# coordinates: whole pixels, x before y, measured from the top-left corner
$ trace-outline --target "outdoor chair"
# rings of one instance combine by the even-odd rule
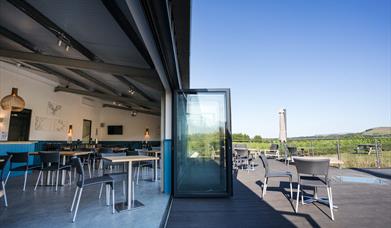
[[[245,166],[247,171],[251,170],[250,169],[250,166],[252,166],[253,159],[250,157],[249,152],[247,149],[236,149],[236,155],[235,159],[236,163],[236,167],[238,168],[240,167],[243,171],[243,169]],[[252,168],[254,168],[253,166]]]
[[[294,156],[298,156],[298,154],[297,147],[291,147],[287,146],[288,156],[285,160],[286,163],[289,167],[289,162],[293,162],[293,158]]]
[[[298,212],[299,196],[301,192],[301,199],[304,206],[304,199],[302,187],[305,186],[314,188],[314,197],[313,201],[319,201],[329,205],[331,215],[331,219],[334,220],[333,209],[333,201],[332,192],[331,181],[328,177],[328,173],[329,169],[330,161],[329,159],[310,159],[312,160],[301,158],[295,158],[296,170],[297,168],[298,182],[296,204],[295,211]],[[326,188],[328,197],[326,199],[318,198],[317,193],[317,188]]]
[[[58,182],[59,172],[64,170],[68,172],[69,176],[69,182],[71,185],[71,166],[69,165],[61,165],[60,158],[60,153],[57,151],[45,151],[43,152],[39,152],[41,162],[41,166],[39,169],[39,173],[34,189],[34,191],[36,191],[39,181],[42,177],[43,180],[43,172],[56,172],[56,176],[55,191],[57,191],[58,187]]]
[[[78,173],[78,178],[76,184],[76,188],[71,207],[70,211],[72,212],[74,207],[75,201],[76,201],[76,205],[74,214],[72,222],[75,222],[79,205],[81,196],[84,188],[88,186],[102,184],[102,183],[106,185],[106,205],[110,204],[110,200],[109,195],[110,195],[108,186],[109,187],[111,187],[112,197],[112,212],[114,215],[115,211],[115,201],[114,182],[113,178],[107,175],[86,179],[85,180],[85,176],[83,166],[81,161],[80,158],[72,158],[72,164],[76,169],[77,175]]]
[[[0,162],[0,173],[1,171],[0,178],[1,186],[0,193],[0,197],[2,197],[3,195],[4,199],[5,207],[8,207],[8,203],[7,200],[5,184],[4,179],[4,174],[5,168],[9,162],[12,156],[13,155],[8,155],[10,156],[0,156],[0,160],[1,159],[5,161]]]
[[[12,155],[10,162],[10,168],[7,175],[5,182],[5,184],[6,184],[11,173],[11,172],[20,171],[24,172],[24,180],[23,191],[25,191],[27,179],[28,171],[31,171],[36,169],[40,167],[35,165],[30,166],[29,163],[29,153],[27,152],[7,152],[8,155]]]
[[[267,186],[268,180],[269,178],[278,177],[287,177],[289,178],[290,186],[290,195],[291,199],[293,199],[292,182],[292,173],[288,171],[280,171],[282,172],[276,171],[271,171],[269,165],[267,158],[264,154],[262,154],[258,157],[260,157],[263,165],[265,169],[264,181],[263,186],[262,198],[264,198],[265,195],[267,190]]]
[[[279,158],[280,154],[279,153],[279,145],[277,144],[271,144],[270,148],[268,150],[264,150],[264,153],[267,158],[271,157],[275,158]]]

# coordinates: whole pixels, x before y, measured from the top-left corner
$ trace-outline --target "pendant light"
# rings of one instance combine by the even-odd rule
[[[25,105],[25,102],[23,98],[19,96],[18,95],[18,89],[16,88],[12,88],[12,90],[11,95],[5,96],[0,102],[1,108],[7,111],[20,112],[24,109]]]

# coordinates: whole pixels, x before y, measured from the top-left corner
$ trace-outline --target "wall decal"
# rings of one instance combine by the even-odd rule
[[[54,116],[58,115],[59,112],[62,108],[62,106],[57,104],[53,102],[48,101],[50,102],[48,102],[47,113]]]

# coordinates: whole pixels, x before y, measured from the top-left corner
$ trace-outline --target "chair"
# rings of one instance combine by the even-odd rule
[[[11,172],[20,171],[24,172],[24,181],[23,190],[24,192],[26,187],[27,177],[28,171],[34,170],[40,167],[38,166],[29,166],[29,161],[28,163],[29,157],[29,153],[27,152],[7,152],[8,155],[12,155],[10,162],[10,168],[6,178],[5,183],[6,184],[11,173]],[[23,164],[15,167],[16,164],[20,164],[20,163]]]
[[[264,168],[265,168],[265,173],[263,187],[262,197],[263,199],[265,195],[267,190],[267,186],[268,180],[269,178],[278,177],[287,177],[289,178],[290,186],[290,193],[291,199],[293,199],[292,182],[292,173],[288,171],[281,172],[273,171],[270,170],[268,160],[267,162],[267,157],[263,154],[262,154],[258,157],[260,157]]]
[[[5,207],[8,207],[8,205],[6,193],[4,178],[3,176],[4,176],[5,167],[6,167],[12,156],[13,155],[8,155],[10,156],[0,156],[0,160],[1,159],[5,161],[0,162],[0,172],[1,172],[0,176],[1,188],[0,193],[0,197],[3,196],[4,198]]]
[[[60,153],[57,151],[45,151],[43,152],[39,152],[41,162],[41,166],[39,169],[39,173],[34,189],[35,192],[38,185],[40,179],[43,178],[43,172],[52,172],[50,171],[56,172],[56,178],[55,191],[57,191],[58,187],[58,182],[59,172],[63,170],[64,170],[68,171],[70,184],[71,182],[71,166],[69,165],[61,165],[60,158]]]
[[[104,183],[106,186],[106,205],[109,205],[110,200],[108,196],[109,195],[108,190],[109,185],[111,187],[112,197],[112,212],[114,215],[115,211],[115,201],[114,182],[113,178],[107,175],[86,179],[85,180],[85,176],[83,166],[81,161],[80,158],[72,158],[72,164],[76,169],[77,175],[78,173],[78,178],[76,184],[76,188],[75,192],[70,211],[72,212],[73,210],[76,199],[77,197],[77,200],[74,214],[72,222],[75,222],[77,214],[81,196],[84,188],[88,186],[100,184]]]
[[[241,149],[237,148],[236,150],[235,148],[236,154],[236,155],[235,159],[237,168],[241,167],[242,171],[243,169],[244,165],[245,166],[248,172],[250,169],[250,164],[252,164],[252,158],[250,158],[248,149]],[[254,170],[254,167],[252,167],[252,170]]]
[[[271,144],[269,150],[264,150],[264,153],[266,157],[272,157],[279,158],[280,154],[279,153],[279,145],[277,144]]]
[[[286,146],[288,152],[288,156],[285,160],[286,164],[289,165],[289,162],[293,162],[293,156],[298,156],[297,147],[294,147]]]
[[[318,199],[317,194],[317,188],[323,187],[326,188],[328,196],[327,199],[329,200],[321,200],[326,202],[330,208],[331,218],[334,221],[333,208],[333,201],[332,194],[331,181],[328,177],[328,173],[329,169],[330,161],[329,159],[313,159],[295,158],[296,170],[297,168],[298,182],[297,195],[295,211],[298,212],[299,193],[301,193],[302,204],[304,204],[304,198],[302,188],[303,186],[307,186],[315,188],[314,194],[314,198],[315,202]]]
[[[121,164],[123,165],[123,170],[122,172],[110,173],[105,173],[105,169],[106,171],[113,163],[110,161],[103,159],[105,158],[113,156],[126,156],[126,153],[102,153],[101,156],[103,163],[103,176],[107,175],[108,176],[112,178],[113,178],[114,182],[122,181],[123,183],[123,192],[124,196],[126,191],[125,189],[126,185],[125,186],[125,181],[127,178],[127,173],[125,170],[125,163]],[[103,184],[102,182],[100,189],[99,196],[99,198],[100,200],[101,196],[103,188]],[[117,165],[120,163],[116,163]]]
[[[140,172],[140,168],[142,169],[146,169],[147,171],[147,175],[149,174],[148,170],[153,168],[153,162],[151,161],[141,161],[143,162],[139,162],[133,165],[135,166],[133,167],[137,168],[136,177],[136,184],[140,183],[139,182]],[[135,150],[137,153],[137,155],[144,156],[149,156],[149,154],[145,151],[147,150],[139,149],[135,149]]]

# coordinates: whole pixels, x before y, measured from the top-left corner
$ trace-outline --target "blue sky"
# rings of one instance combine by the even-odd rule
[[[391,1],[387,0],[269,0],[247,1],[210,0],[193,0],[192,4],[191,39],[191,88],[230,88],[232,97],[232,124],[234,133],[244,132],[252,135],[258,134],[264,137],[278,137],[278,109],[287,108],[288,137],[332,133],[355,132],[378,126],[391,126]]]

